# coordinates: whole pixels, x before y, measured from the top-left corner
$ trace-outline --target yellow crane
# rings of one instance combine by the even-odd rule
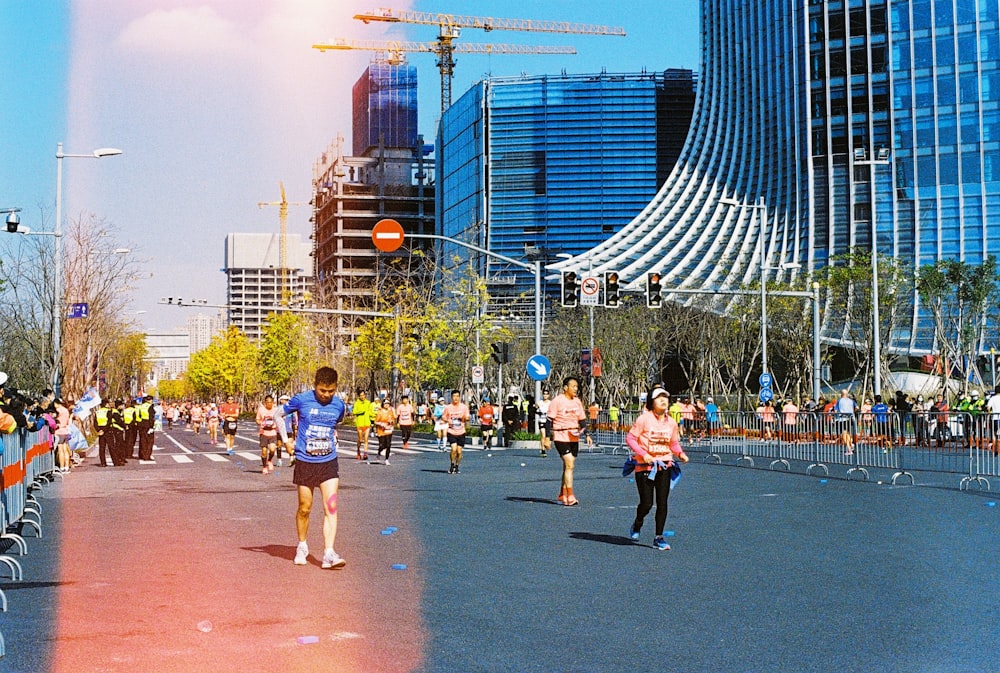
[[[521,50],[498,50],[497,47],[510,48],[514,45],[488,45],[456,45],[455,41],[459,36],[462,28],[480,29],[486,31],[500,30],[617,36],[625,36],[624,28],[599,25],[556,21],[546,21],[523,19],[510,19],[421,12],[383,8],[362,14],[358,14],[353,17],[367,24],[373,21],[382,22],[439,25],[439,34],[436,43],[428,43],[432,48],[413,49],[408,51],[433,51],[438,57],[437,65],[441,74],[441,112],[451,106],[452,80],[455,64],[454,53],[509,53],[526,54],[577,53],[574,51],[546,51],[544,47],[525,47]],[[326,50],[320,45],[313,45],[317,49]],[[384,48],[379,51],[392,51]]]
[[[283,182],[279,181],[281,201],[258,202],[258,207],[262,209],[266,206],[279,206],[280,229],[279,240],[279,268],[281,279],[281,304],[286,307],[290,302],[290,292],[288,286],[287,241],[287,214],[289,206],[312,205],[308,202],[288,202]]]

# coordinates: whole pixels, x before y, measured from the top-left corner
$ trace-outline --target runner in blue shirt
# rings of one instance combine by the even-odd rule
[[[339,470],[336,451],[337,447],[336,427],[345,417],[346,405],[337,395],[338,372],[330,367],[320,367],[314,376],[314,390],[298,394],[279,408],[276,418],[279,431],[286,446],[291,451],[283,416],[293,413],[297,414],[298,424],[294,447],[294,464],[293,482],[298,488],[298,508],[296,516],[296,526],[299,540],[294,561],[295,565],[306,565],[308,561],[307,535],[314,491],[316,487],[320,488],[324,506],[324,521],[323,525],[324,551],[321,568],[342,568],[347,562],[333,550],[337,529],[337,506],[339,482]]]
[[[890,408],[883,400],[881,395],[875,395],[875,403],[872,407],[871,411],[875,422],[875,433],[877,444],[882,445],[884,453],[891,448],[891,438],[889,424],[889,414]]]

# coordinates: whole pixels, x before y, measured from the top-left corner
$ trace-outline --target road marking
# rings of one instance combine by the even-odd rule
[[[242,457],[248,460],[256,460],[260,459],[260,453],[256,454],[248,452],[240,451],[235,454],[236,455]]]
[[[206,453],[201,455],[203,455],[211,461],[216,462],[229,462],[228,458],[222,455],[211,453]]]
[[[187,455],[180,454],[182,455],[172,455],[173,460],[178,463],[190,463],[194,462],[192,458]]]
[[[160,433],[168,439],[182,451],[185,453],[194,453],[184,446],[168,434],[164,433]]]

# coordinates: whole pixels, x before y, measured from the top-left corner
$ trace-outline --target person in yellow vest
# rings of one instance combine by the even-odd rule
[[[107,460],[111,438],[110,425],[110,417],[112,410],[112,401],[109,399],[104,399],[101,404],[94,413],[96,429],[98,437],[99,453],[99,463],[103,468],[108,466]],[[111,451],[112,462],[114,462],[114,452]]]
[[[128,399],[122,413],[125,427],[124,441],[122,455],[125,460],[136,458],[135,451],[136,440],[138,432],[137,417],[135,404],[132,399]]]
[[[153,425],[154,421],[153,404],[152,396],[146,395],[137,407],[138,422],[137,429],[139,444],[139,459],[142,461],[153,461]]]
[[[118,398],[115,402],[115,407],[109,414],[109,447],[113,465],[117,466],[121,466],[127,463],[127,459],[125,453],[125,431],[126,427],[124,417],[125,402]]]

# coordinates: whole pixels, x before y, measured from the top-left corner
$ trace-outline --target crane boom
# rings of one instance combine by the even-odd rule
[[[366,13],[354,15],[355,19],[368,23],[372,21],[434,25],[449,27],[482,29],[486,31],[501,30],[622,36],[626,34],[622,27],[556,21],[500,18],[445,14],[381,8]]]
[[[421,52],[438,53],[439,42],[388,41],[368,40],[352,40],[340,38],[333,38],[322,43],[312,44],[313,48],[321,51],[334,50],[359,50],[378,51],[397,54],[408,52]],[[576,54],[576,49],[571,46],[539,46],[512,44],[469,43],[454,44],[454,51],[458,53],[481,54],[518,54],[522,55],[539,54]]]

